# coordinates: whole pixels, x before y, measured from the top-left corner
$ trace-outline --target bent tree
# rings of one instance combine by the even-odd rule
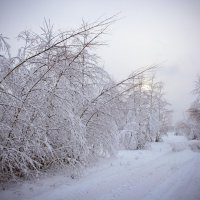
[[[7,38],[0,35],[0,128],[0,172],[2,180],[18,177],[28,177],[33,174],[38,173],[51,167],[59,167],[78,168],[87,164],[100,156],[106,156],[114,153],[121,146],[128,148],[127,140],[137,143],[136,148],[142,148],[146,142],[155,140],[155,134],[160,133],[167,125],[164,121],[166,114],[165,102],[161,91],[152,83],[152,88],[147,90],[144,86],[149,79],[149,72],[154,71],[156,67],[150,67],[136,71],[127,78],[116,83],[99,64],[95,49],[103,44],[102,38],[108,30],[112,23],[116,22],[116,16],[97,21],[93,23],[84,22],[80,27],[74,30],[59,32],[54,31],[53,26],[46,20],[40,34],[30,31],[22,31],[18,37],[24,44],[19,50],[17,56],[12,57],[10,53],[10,47],[7,42]],[[121,131],[129,126],[131,137]],[[152,129],[152,120],[156,121],[158,125]],[[130,127],[131,122],[136,125]],[[147,118],[143,115],[148,112]]]

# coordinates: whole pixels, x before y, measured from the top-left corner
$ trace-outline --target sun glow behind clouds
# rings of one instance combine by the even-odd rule
[[[149,84],[143,84],[142,86],[142,90],[147,91],[151,90],[151,88]]]

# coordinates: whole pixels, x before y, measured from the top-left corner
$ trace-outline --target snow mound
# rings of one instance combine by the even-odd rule
[[[195,152],[200,152],[200,141],[192,141],[189,145],[191,150]]]
[[[172,152],[178,152],[188,149],[188,147],[187,143],[183,142],[179,143],[171,143],[170,145],[172,149]]]

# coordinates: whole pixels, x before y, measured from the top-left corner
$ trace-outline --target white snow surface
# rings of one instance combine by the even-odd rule
[[[200,200],[200,153],[191,150],[190,143],[184,136],[176,136],[172,133],[169,133],[168,136],[163,137],[163,142],[157,143],[152,143],[150,148],[148,150],[126,151],[128,150],[120,151],[116,157],[105,159],[94,166],[86,170],[80,178],[74,179],[67,178],[65,175],[57,175],[44,178],[43,179],[16,185],[0,192],[0,200],[77,200]]]

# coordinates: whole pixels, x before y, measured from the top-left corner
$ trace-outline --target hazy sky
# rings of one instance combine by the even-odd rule
[[[157,74],[157,78],[165,83],[166,97],[171,104],[174,111],[174,117],[175,121],[183,117],[183,112],[190,104],[194,98],[191,93],[194,87],[194,82],[200,72],[200,0],[135,0],[81,0],[0,0],[0,33],[9,37],[11,42],[16,46],[14,39],[20,31],[27,29],[31,29],[35,31],[39,31],[39,26],[41,26],[44,18],[50,19],[56,29],[60,29],[64,30],[78,27],[81,23],[82,19],[91,22],[102,16],[108,17],[119,12],[122,19],[113,25],[109,35],[104,38],[109,45],[100,49],[99,53],[103,60],[105,68],[115,80],[119,80],[127,76],[137,68],[160,63],[161,68]]]

